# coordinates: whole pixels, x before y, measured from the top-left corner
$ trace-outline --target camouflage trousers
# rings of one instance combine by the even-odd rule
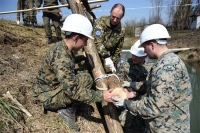
[[[40,90],[42,90],[38,82],[33,85],[33,95],[34,99],[36,102],[41,104],[45,110],[53,110],[53,111],[61,109],[59,108],[64,108],[68,105],[72,103],[78,104],[78,101],[75,101],[71,98],[77,98],[81,92],[83,92],[87,89],[91,89],[91,88],[93,84],[93,80],[89,73],[81,73],[76,75],[76,81],[73,82],[78,83],[79,83],[78,86],[73,87],[65,89],[64,90],[63,84],[61,84],[55,88],[55,89],[43,92]]]
[[[60,18],[58,13],[44,12],[43,13],[43,21],[46,35],[47,39],[48,37],[52,37],[52,32],[50,22],[52,20],[53,25],[55,29],[56,35],[56,37],[61,37],[61,33],[60,22]]]
[[[33,11],[35,12],[26,12],[22,13],[23,19],[23,21],[28,21],[26,22],[30,23],[28,22],[37,23],[37,19],[36,16],[37,12]]]

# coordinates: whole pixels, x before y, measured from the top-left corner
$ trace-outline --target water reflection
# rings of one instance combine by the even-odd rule
[[[193,64],[189,64],[185,63],[189,73],[192,86],[193,94],[193,99],[190,105],[191,124],[191,133],[199,133],[200,131],[200,103],[199,105],[200,101],[200,87],[199,89],[200,85],[200,68],[198,68],[194,66],[191,65]]]
[[[189,74],[190,76],[191,83],[193,92],[193,98],[190,105],[190,113],[191,119],[190,123],[191,121],[190,127],[191,125],[191,133],[200,133],[200,87],[199,89],[200,85],[200,68],[196,67],[191,64],[189,64],[185,63],[186,66]],[[131,58],[131,56],[130,52],[123,52],[122,54],[122,58],[124,59]],[[156,60],[152,60],[147,58],[146,61],[146,62],[150,63],[154,63],[155,61]]]

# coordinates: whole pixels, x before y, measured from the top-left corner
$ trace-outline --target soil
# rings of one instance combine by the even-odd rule
[[[0,89],[0,113],[1,117],[0,124],[0,131],[4,132],[23,133],[37,132],[42,133],[50,132],[51,133],[74,133],[74,131],[67,127],[64,120],[60,118],[56,112],[43,112],[42,107],[34,102],[32,98],[31,91],[31,87],[34,80],[38,72],[42,58],[53,44],[47,44],[43,27],[32,28],[19,25],[12,21],[0,20],[0,82],[1,80]],[[200,65],[200,57],[198,52],[200,51],[200,30],[194,31],[187,31],[175,32],[171,33],[172,39],[169,40],[169,48],[175,48],[188,47],[192,49],[190,50],[177,53],[183,60],[191,62],[197,65]],[[101,105],[91,104],[90,106],[82,107],[80,109],[77,113],[77,121],[82,133],[107,133],[108,131],[106,127],[105,121],[102,115]],[[15,109],[18,115],[13,117],[3,111],[2,104],[2,99],[10,106],[16,106],[10,101],[2,96],[8,91],[32,114],[32,117],[28,117],[26,114],[19,110]],[[124,48],[130,48],[133,42],[139,38],[134,37],[132,38],[125,38]],[[53,39],[55,43],[58,40]],[[55,32],[53,34],[55,37]]]

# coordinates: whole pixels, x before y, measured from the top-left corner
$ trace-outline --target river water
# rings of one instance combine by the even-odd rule
[[[191,129],[191,133],[200,133],[200,67],[196,67],[191,64],[185,63],[186,66],[189,74],[190,76],[191,83],[192,87],[193,94],[193,98],[190,105],[190,116],[191,118],[190,123]],[[131,54],[128,52],[122,52],[122,57],[123,59],[130,58],[131,58]],[[149,60],[147,57],[146,62],[150,63],[154,63],[156,61],[154,60]]]

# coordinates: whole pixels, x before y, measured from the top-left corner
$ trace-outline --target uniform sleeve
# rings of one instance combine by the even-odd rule
[[[105,24],[103,22],[102,18],[101,18],[97,20],[94,25],[93,34],[92,32],[94,39],[94,41],[98,51],[100,52],[98,52],[103,58],[104,56],[109,54],[105,47],[105,40],[108,41],[110,40],[106,40],[105,35],[105,30],[104,32],[105,28]]]
[[[168,110],[171,105],[172,107],[172,101],[174,101],[174,96],[177,90],[176,89],[176,85],[174,81],[175,80],[174,75],[175,70],[174,67],[165,65],[163,68],[159,68],[152,76],[151,87],[151,92],[145,97],[138,101],[131,101],[131,103],[127,105],[127,108],[134,113],[138,113],[139,114],[145,119],[155,118],[155,117],[159,116],[163,113],[164,113]]]
[[[116,49],[112,57],[114,58],[112,59],[114,63],[114,64],[118,63],[118,62],[121,57],[122,50],[124,41],[124,36],[122,36],[119,41],[117,47],[116,45]]]

